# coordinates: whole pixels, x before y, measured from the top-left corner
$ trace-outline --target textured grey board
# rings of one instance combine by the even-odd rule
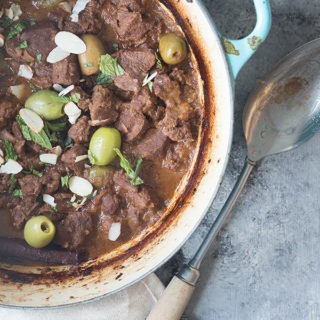
[[[295,320],[308,319],[320,319],[320,146],[320,133],[306,144],[295,150],[265,159],[252,174],[229,220],[203,263],[200,281],[186,315],[191,320],[257,319],[261,320],[286,319]],[[236,83],[236,90],[234,140],[231,154],[224,181],[214,202],[203,222],[179,253],[157,272],[163,282],[168,282],[171,275],[180,264],[192,256],[230,192],[242,167],[245,156],[245,144],[242,131],[241,116],[244,105],[257,79],[265,74],[283,56],[299,46],[319,36],[320,30],[320,0],[272,0],[271,4],[273,13],[273,25],[268,39],[240,73]],[[206,0],[205,3],[222,33],[236,38],[249,32],[255,23],[254,9],[251,0]]]

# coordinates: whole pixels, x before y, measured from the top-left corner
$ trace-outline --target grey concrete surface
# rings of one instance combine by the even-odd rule
[[[267,158],[259,165],[250,178],[227,224],[220,233],[215,245],[210,250],[201,269],[201,277],[193,298],[186,312],[186,317],[190,320],[231,320],[235,319],[274,320],[282,319],[299,320],[311,320],[320,319],[320,199],[319,195],[320,167],[320,133],[311,140],[299,148],[289,152]],[[234,140],[229,163],[223,183],[213,204],[201,225],[176,256],[158,271],[158,275],[166,284],[178,266],[192,256],[230,192],[242,167],[245,156],[245,144],[242,131],[241,116],[245,102],[257,79],[265,74],[283,56],[299,46],[319,36],[320,26],[320,0],[271,0],[273,23],[269,37],[256,54],[241,71],[236,83],[236,90]],[[206,0],[205,3],[222,33],[236,38],[249,32],[255,23],[254,9],[251,0]]]

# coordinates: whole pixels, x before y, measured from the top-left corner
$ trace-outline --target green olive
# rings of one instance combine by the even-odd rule
[[[88,178],[91,183],[96,187],[102,187],[102,186],[107,184],[112,178],[113,169],[111,167],[107,166],[101,166],[93,165],[89,170],[89,176]]]
[[[120,148],[121,144],[121,137],[120,133],[117,129],[106,127],[102,127],[95,131],[91,138],[89,146],[90,158],[93,158],[94,162],[93,164],[100,166],[104,166],[107,165],[115,158],[116,154],[113,149],[116,148]]]
[[[45,216],[36,216],[27,221],[24,228],[24,238],[27,243],[31,246],[35,248],[41,248],[47,246],[53,239],[55,235],[55,226],[50,219]]]
[[[89,34],[87,34],[82,36],[82,39],[86,45],[87,49],[83,54],[79,54],[78,57],[79,62],[82,74],[87,76],[97,74],[99,71],[99,62],[101,55],[105,55],[105,49],[103,44],[99,38],[97,36]]]
[[[64,115],[63,110],[64,102],[59,100],[58,94],[56,92],[48,90],[40,90],[32,95],[26,100],[25,107],[33,111],[46,120],[55,120],[60,118]]]
[[[187,54],[187,46],[185,40],[173,33],[169,33],[165,35],[160,39],[159,48],[159,50],[161,57],[165,63],[172,65],[177,64],[181,62],[186,58]]]

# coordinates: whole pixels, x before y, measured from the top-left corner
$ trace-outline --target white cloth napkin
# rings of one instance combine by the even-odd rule
[[[155,274],[151,274],[139,282],[126,289],[93,302],[90,302],[67,307],[43,309],[29,309],[25,308],[16,309],[0,307],[0,319],[17,320],[104,320],[144,320],[150,311],[152,306],[158,299],[164,289],[164,286]]]

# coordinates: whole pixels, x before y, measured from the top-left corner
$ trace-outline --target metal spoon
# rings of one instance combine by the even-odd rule
[[[250,96],[243,113],[243,126],[247,144],[247,159],[237,182],[203,242],[194,256],[172,280],[147,318],[147,320],[179,320],[192,295],[195,286],[200,274],[199,269],[202,261],[209,248],[232,209],[252,170],[257,162],[267,156],[295,148],[313,136],[320,128],[320,38],[302,46],[285,57],[257,86]]]

